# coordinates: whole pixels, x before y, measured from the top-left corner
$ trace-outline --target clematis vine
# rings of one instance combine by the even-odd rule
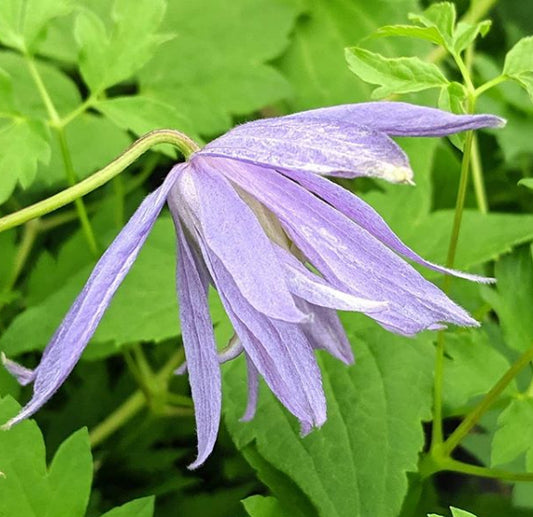
[[[193,154],[188,161],[175,166],[158,189],[147,197],[102,257],[47,347],[37,368],[33,371],[4,358],[5,367],[23,384],[33,383],[33,396],[20,413],[6,424],[7,428],[34,414],[53,395],[74,368],[115,293],[136,258],[164,204],[168,203],[176,228],[178,253],[177,288],[186,364],[175,373],[188,373],[195,409],[199,452],[191,468],[201,466],[213,449],[219,426],[221,407],[220,363],[244,353],[248,369],[249,402],[242,419],[249,420],[255,414],[259,375],[285,407],[300,421],[303,435],[326,421],[326,403],[314,350],[323,349],[347,364],[353,363],[352,350],[337,315],[337,310],[363,312],[391,332],[409,336],[426,329],[442,329],[448,324],[475,326],[479,323],[405,261],[404,257],[430,269],[475,281],[491,280],[429,263],[402,242],[372,207],[324,176],[348,178],[370,176],[393,182],[411,183],[413,174],[407,157],[391,136],[442,136],[466,130],[503,126],[504,120],[491,115],[456,115],[435,109],[396,102],[374,102],[317,109],[282,117],[254,121],[238,126]],[[226,350],[218,354],[206,297],[210,284],[216,289],[236,333]]]

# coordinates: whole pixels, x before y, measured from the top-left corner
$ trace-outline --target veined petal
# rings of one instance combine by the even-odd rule
[[[346,123],[364,126],[387,134],[391,136],[432,137],[444,136],[468,130],[503,127],[507,121],[499,117],[487,114],[467,115],[459,115],[438,109],[401,102],[381,101],[327,107],[296,113],[285,117],[289,119],[296,119],[306,122],[317,120]]]
[[[301,327],[313,348],[327,351],[333,356],[346,364],[353,364],[354,360],[353,352],[351,346],[341,322],[335,310],[313,305],[308,303],[301,299],[298,303],[302,309],[310,312],[313,316],[312,321],[302,324]]]
[[[297,308],[286,284],[283,270],[274,251],[273,245],[266,235],[255,215],[238,195],[234,188],[221,174],[204,167],[205,159],[202,164],[198,163],[193,173],[193,179],[199,204],[198,216],[201,226],[200,237],[211,252],[217,256],[233,279],[245,299],[257,310],[270,317],[291,322],[299,322],[307,318]]]
[[[194,258],[183,231],[179,219],[175,219],[178,241],[177,290],[184,348],[187,361],[192,396],[194,403],[198,442],[198,454],[196,459],[188,468],[193,469],[201,465],[211,453],[215,443],[220,423],[221,403],[221,381],[220,370],[216,352],[216,345],[207,300],[207,293],[208,285],[204,282],[196,266]]]
[[[153,225],[166,200],[167,193],[186,164],[179,164],[172,169],[161,186],[146,198],[98,262],[81,293],[77,298],[45,350],[39,365],[35,370],[35,377],[32,398],[20,412],[2,427],[8,428],[33,414],[50,399],[71,372],[97,327],[114,294],[133,264]]]
[[[241,340],[246,353],[273,392],[286,408],[302,422],[306,422],[312,426],[320,426],[326,421],[326,405],[321,380],[321,375],[311,346],[298,325],[271,318],[256,310],[241,293],[232,277],[218,258],[205,249],[207,263],[226,311],[236,332]]]
[[[419,264],[436,271],[472,281],[486,283],[494,282],[494,279],[466,273],[435,264],[424,259],[401,241],[377,212],[360,198],[334,183],[326,178],[294,171],[286,171],[284,174],[318,196],[341,212],[397,253],[401,254]]]
[[[213,141],[193,156],[192,163],[197,163],[208,156],[229,158],[270,168],[308,172],[325,175],[345,177],[369,176],[382,178],[392,182],[411,182],[413,174],[407,157],[403,150],[384,133],[348,122],[284,117],[283,118],[259,120],[238,126],[224,135]]]
[[[259,386],[259,373],[250,358],[246,355],[247,373],[248,397],[247,406],[243,415],[240,420],[244,423],[253,419],[255,415],[257,407]]]
[[[27,385],[31,383],[35,380],[36,371],[27,368],[7,358],[3,351],[0,355],[1,361],[3,365],[8,371],[11,375],[15,377],[19,384],[23,386]]]
[[[292,255],[284,249],[277,247],[277,253],[280,260],[286,267],[286,277],[289,288],[293,294],[315,305],[341,310],[364,312],[368,314],[384,310],[387,306],[387,302],[377,301],[361,298],[347,292],[338,289],[329,284],[327,281],[311,272]]]
[[[270,169],[231,162],[222,171],[235,183],[262,202],[276,215],[291,238],[308,259],[331,284],[365,298],[390,302],[388,308],[370,316],[391,331],[411,336],[435,323],[450,322],[460,325],[477,325],[476,321],[435,286],[426,280],[408,264],[372,235],[332,207],[293,181]]]

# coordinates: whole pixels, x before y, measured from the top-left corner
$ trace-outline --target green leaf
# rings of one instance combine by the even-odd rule
[[[165,9],[165,0],[140,0],[133,3],[127,0],[115,0],[112,12],[113,25],[108,34],[103,21],[94,13],[85,9],[76,20],[75,29],[75,35],[80,51],[80,70],[85,81],[93,93],[97,94],[107,88],[130,78],[150,59],[159,45],[169,37],[156,33],[162,20]]]
[[[67,14],[71,9],[71,0],[3,0],[2,5],[2,16],[0,16],[0,42],[9,47],[13,47],[22,52],[33,53],[36,49],[43,38],[48,24],[54,18]]]
[[[484,20],[476,24],[470,24],[463,22],[458,22],[453,39],[453,49],[457,55],[459,54],[470,46],[475,39],[480,35],[483,37],[489,32],[492,24],[491,20]]]
[[[477,516],[472,513],[468,512],[467,511],[452,507],[450,507],[450,509],[452,513],[452,517],[475,517]],[[436,514],[428,514],[428,517],[443,517]]]
[[[287,103],[292,111],[345,103],[367,101],[371,90],[369,86],[355,77],[347,67],[341,47],[352,46],[383,25],[402,23],[405,19],[405,13],[418,9],[418,2],[414,0],[396,0],[392,2],[374,2],[370,9],[367,0],[315,0],[308,2],[307,14],[298,20],[290,46],[279,62],[281,70],[291,83],[294,93]],[[377,51],[389,57],[420,54],[424,52],[424,44],[418,41],[405,39],[394,41],[384,38],[375,41]]]
[[[475,397],[486,393],[507,370],[510,365],[508,360],[493,346],[484,330],[479,329],[457,332],[446,332],[446,358],[444,382],[444,403],[446,415],[453,415],[463,412],[468,403]],[[514,381],[508,389],[517,391]]]
[[[181,131],[193,138],[198,138],[194,133],[193,125],[190,120],[171,105],[148,97],[138,96],[133,96],[129,97],[116,97],[112,99],[100,101],[94,106],[117,126],[123,129],[132,131],[139,136],[156,129],[176,129]]]
[[[0,68],[0,118],[1,118],[7,115],[11,115],[16,114],[15,101],[14,101],[12,80],[10,76],[7,72]]]
[[[217,0],[181,0],[169,3],[163,26],[164,31],[177,31],[176,37],[159,50],[154,58],[141,72],[141,93],[169,104],[192,121],[196,132],[207,135],[217,134],[231,128],[233,115],[246,115],[286,98],[291,94],[288,83],[280,73],[267,63],[281,55],[289,43],[289,36],[296,18],[302,11],[299,0],[232,0],[231,4]]]
[[[456,18],[456,12],[455,5],[450,2],[439,2],[432,5],[421,14],[412,13],[408,15],[411,20],[427,27],[433,27],[437,29],[445,41],[449,44],[452,40],[454,33]]]
[[[73,434],[61,445],[56,453],[49,469],[47,469],[44,443],[37,425],[32,421],[26,421],[11,429],[0,433],[0,462],[2,473],[0,477],[0,515],[23,517],[40,517],[47,515],[58,517],[84,517],[89,497],[93,468],[87,430],[83,429]],[[11,398],[2,398],[0,402],[0,421],[4,422],[18,411],[19,407]]]
[[[372,92],[372,98],[382,98],[392,94],[399,94],[419,91],[433,88],[447,86],[448,81],[437,66],[423,61],[417,57],[387,58],[380,55],[358,47],[346,48],[346,57],[350,70],[363,80],[381,86]]]
[[[491,455],[491,465],[496,466],[508,463],[523,453],[526,453],[526,468],[530,471],[533,467],[533,398],[522,398],[513,400],[502,412],[498,419],[498,428],[493,436]]]
[[[438,45],[444,45],[444,41],[440,33],[437,28],[432,26],[428,27],[422,27],[411,25],[387,25],[379,28],[373,35],[373,37],[381,37],[398,36],[415,38],[427,41],[429,41]]]
[[[497,313],[504,337],[507,345],[515,350],[524,351],[530,347],[533,341],[533,320],[531,316],[531,301],[533,297],[533,265],[531,249],[525,248],[503,257],[496,263],[495,272],[497,282],[495,288],[484,288],[482,292],[484,298],[489,303]]]
[[[518,184],[526,187],[530,189],[533,189],[533,178],[524,178],[519,181]]]
[[[320,362],[328,404],[328,420],[324,426],[301,439],[297,423],[262,384],[257,415],[250,423],[238,422],[246,404],[246,380],[242,361],[233,361],[224,371],[224,407],[226,424],[237,448],[241,450],[253,443],[261,456],[276,469],[288,476],[308,496],[321,516],[397,516],[407,488],[407,471],[416,471],[419,453],[424,443],[421,421],[430,417],[433,350],[427,336],[407,339],[396,336],[368,324],[360,318],[350,316],[345,322],[355,344],[356,365],[348,368],[332,358],[324,356]]]
[[[254,496],[248,497],[242,501],[243,504],[247,512],[250,517],[289,517],[289,515],[285,512],[277,499],[270,496],[266,497],[264,496],[256,495]]]
[[[152,517],[154,509],[154,497],[145,497],[131,501],[119,507],[115,508],[104,514],[100,517]]]
[[[46,126],[39,121],[19,119],[8,121],[0,122],[0,148],[3,152],[0,156],[0,203],[6,202],[18,184],[24,189],[28,188],[35,179],[39,162],[47,163],[50,158],[49,135]]]
[[[161,217],[156,223],[136,262],[115,296],[99,327],[85,357],[101,357],[117,352],[121,345],[142,341],[160,341],[180,334],[175,287],[175,252],[174,229],[170,217]],[[39,264],[34,273],[43,285],[35,296],[35,304],[17,316],[0,339],[0,348],[8,355],[14,356],[26,351],[43,349],[83,286],[93,267],[93,261],[87,262],[86,246],[78,233],[71,248],[67,249],[65,259],[60,256],[55,269],[53,261],[45,260]],[[82,253],[77,262],[67,260],[73,253]],[[111,241],[109,234],[104,242]]]
[[[523,38],[516,43],[507,54],[504,63],[503,74],[514,80],[526,90],[533,101],[533,36]]]

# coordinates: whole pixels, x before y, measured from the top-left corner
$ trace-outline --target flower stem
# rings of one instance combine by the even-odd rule
[[[474,135],[472,143],[472,149],[471,164],[472,176],[477,205],[481,214],[487,214],[489,210],[483,174],[482,166],[477,135]]]
[[[168,143],[177,147],[186,158],[195,151],[199,149],[198,145],[191,139],[179,131],[167,129],[151,131],[137,140],[112,162],[86,179],[63,191],[42,201],[7,216],[0,218],[0,232],[17,226],[35,218],[51,212],[70,203],[103,185],[124,170],[140,156],[157,144]]]
[[[489,408],[519,372],[533,360],[533,345],[514,363],[480,402],[466,417],[443,444],[442,451],[445,455],[450,455],[461,441],[477,423],[481,417]]]
[[[81,197],[74,200],[77,214],[80,221],[85,238],[93,255],[98,255],[98,247],[92,226],[91,226],[85,205]],[[70,186],[74,186],[77,182],[77,178],[74,169],[71,156],[68,147],[65,134],[62,127],[57,127],[56,130],[59,142],[64,165],[68,183]]]
[[[92,430],[89,434],[89,440],[92,447],[95,447],[105,440],[123,426],[141,410],[147,405],[148,400],[146,394],[140,389],[134,392],[130,397],[113,412]],[[180,349],[172,355],[164,366],[153,377],[155,383],[167,383],[174,371],[184,360],[184,354],[183,349]],[[189,408],[174,408],[176,415],[187,414],[191,413]],[[185,403],[185,397],[178,399]],[[181,409],[185,410],[180,413]]]

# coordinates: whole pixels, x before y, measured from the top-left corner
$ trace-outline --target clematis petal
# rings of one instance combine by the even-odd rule
[[[243,415],[240,420],[243,422],[251,421],[254,417],[256,412],[258,399],[259,381],[259,372],[247,355],[246,354],[247,373],[248,395],[248,399],[247,406]]]
[[[284,279],[284,271],[277,258],[272,244],[265,234],[255,215],[238,195],[233,187],[221,175],[199,167],[195,172],[193,178],[200,207],[197,214],[201,227],[201,237],[210,251],[218,257],[235,282],[244,297],[255,309],[272,318],[293,322],[303,321],[306,317],[297,308]]]
[[[297,118],[283,118],[259,120],[238,126],[224,135],[213,141],[193,156],[192,163],[197,163],[208,156],[229,158],[261,166],[283,170],[293,170],[325,175],[345,177],[368,176],[383,178],[393,182],[411,182],[413,174],[407,157],[402,149],[384,133],[351,123],[338,121],[323,121],[319,119],[301,120]]]
[[[2,428],[8,428],[35,413],[55,392],[71,372],[97,327],[114,294],[133,264],[153,225],[166,200],[167,193],[181,171],[187,165],[181,164],[174,167],[161,186],[146,198],[98,262],[84,288],[74,303],[43,353],[42,359],[35,372],[33,396],[23,409]]]
[[[325,350],[333,356],[346,364],[353,364],[354,360],[353,352],[345,331],[335,310],[309,304],[303,300],[299,300],[298,305],[304,310],[308,311],[313,314],[312,322],[303,324],[302,328],[311,345],[314,349]]]
[[[27,368],[7,358],[3,351],[0,355],[1,361],[3,365],[8,371],[11,375],[15,377],[19,384],[23,386],[27,385],[31,383],[35,380],[36,371]]]
[[[293,294],[316,305],[340,310],[364,312],[368,314],[384,310],[387,306],[387,302],[375,301],[357,297],[352,294],[335,288],[322,278],[312,273],[292,255],[288,252],[277,246],[277,254],[286,269],[286,276],[289,288]]]
[[[505,120],[497,116],[485,114],[469,115],[460,115],[433,108],[401,102],[380,101],[355,104],[349,104],[316,109],[289,115],[285,119],[295,119],[305,122],[316,120],[341,123],[350,123],[367,127],[377,131],[383,132],[391,136],[430,137],[440,137],[463,131],[484,128],[495,128],[502,127],[506,124]]]
[[[194,403],[198,442],[198,454],[196,459],[188,468],[193,469],[201,465],[211,453],[215,443],[220,423],[221,403],[221,380],[219,364],[216,352],[216,345],[207,300],[207,293],[208,285],[204,282],[196,266],[192,252],[183,231],[180,221],[175,219],[177,233],[178,247],[177,290],[184,348],[189,372],[189,381]]]
[[[436,271],[477,282],[488,283],[494,282],[494,279],[466,273],[441,266],[430,262],[424,259],[401,241],[394,233],[380,215],[369,205],[352,193],[325,178],[293,171],[288,171],[284,174],[312,192],[341,212],[397,253],[401,254],[419,264]]]
[[[232,277],[218,258],[206,249],[204,255],[224,306],[235,330],[241,340],[246,353],[275,395],[301,422],[306,422],[313,426],[321,426],[326,418],[326,407],[319,369],[311,347],[303,332],[298,325],[270,318],[254,309],[241,292]]]
[[[292,240],[324,277],[339,288],[347,289],[354,294],[365,298],[390,302],[388,308],[370,316],[391,331],[411,336],[435,323],[449,322],[461,325],[479,325],[464,310],[453,302],[435,286],[426,280],[408,264],[377,239],[332,207],[289,179],[269,169],[234,162],[224,168],[224,174],[275,213]]]

